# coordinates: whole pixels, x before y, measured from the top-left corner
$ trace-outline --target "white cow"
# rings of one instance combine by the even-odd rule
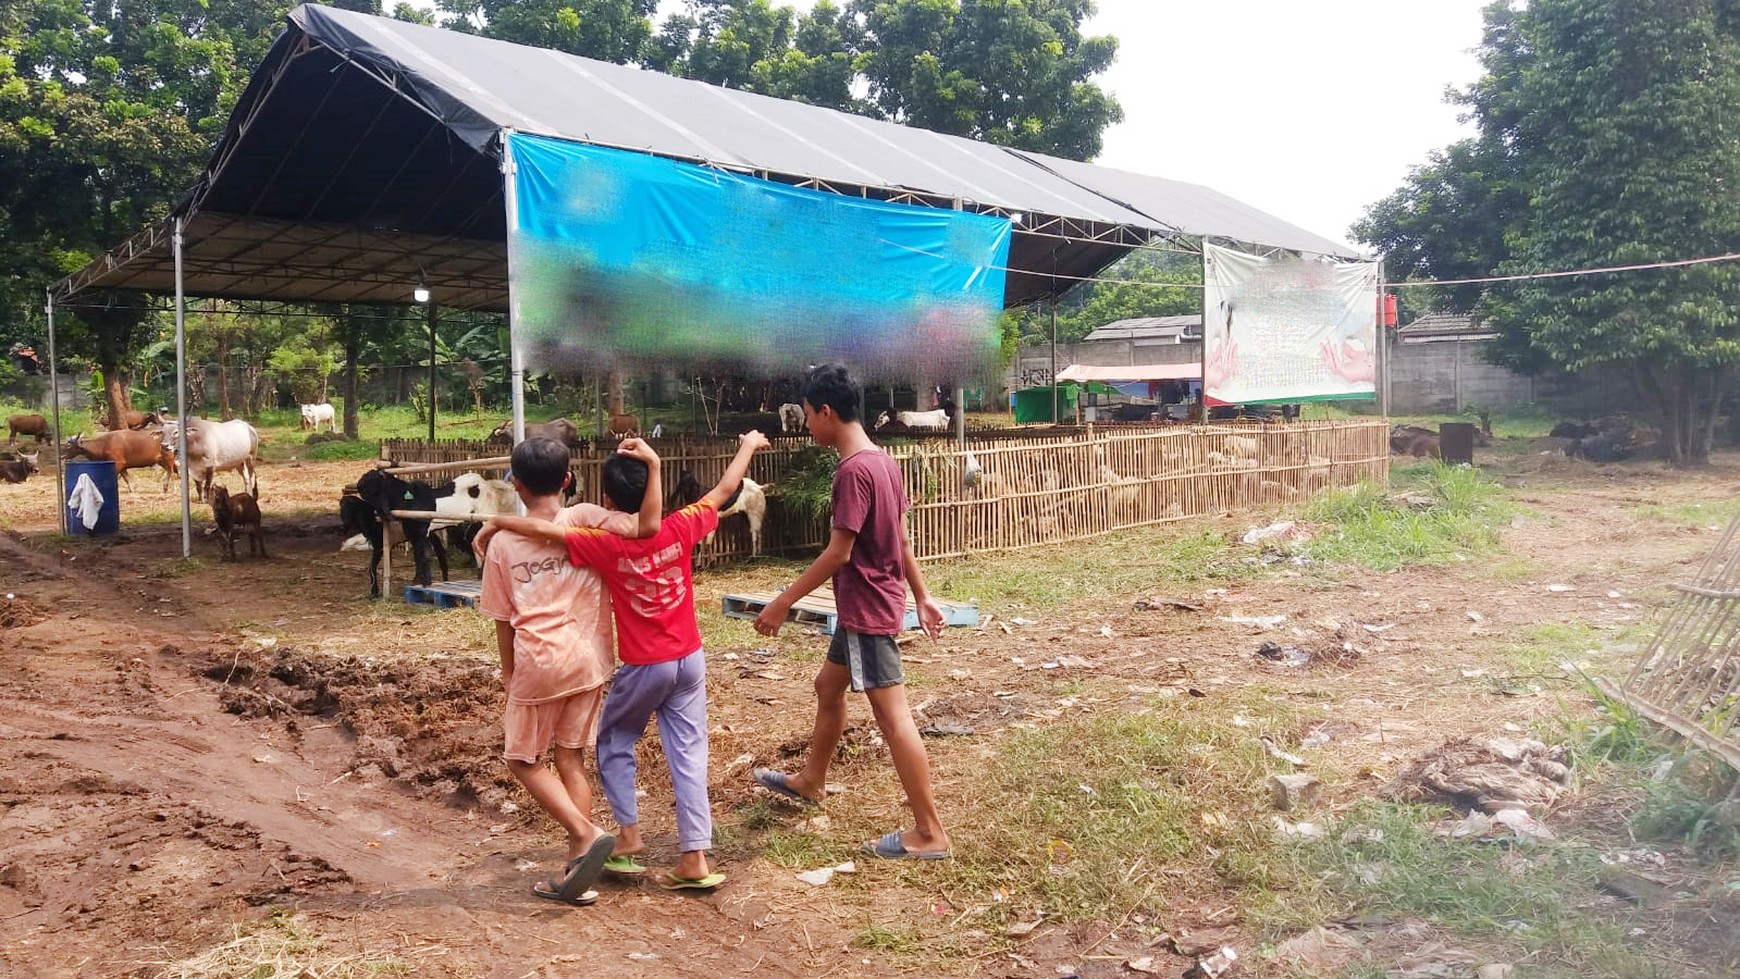
[[[318,431],[322,422],[330,425],[330,431],[334,433],[338,431],[334,406],[330,403],[323,402],[316,404],[300,404],[302,430],[309,430]]]
[[[177,459],[181,464],[187,466],[190,477],[195,483],[199,499],[209,499],[210,491],[216,473],[225,470],[236,471],[242,478],[245,490],[258,500],[257,477],[259,435],[252,425],[240,418],[221,422],[190,416],[187,433],[187,459]],[[178,452],[178,422],[171,420],[165,422],[161,434],[163,445],[173,453]]]
[[[879,414],[873,429],[880,430],[891,425],[913,431],[939,431],[948,429],[950,419],[947,411],[943,409],[936,409],[929,411],[900,411],[896,412],[884,411]]]
[[[806,427],[804,410],[801,404],[793,403],[780,404],[778,411],[782,433],[802,433]]]

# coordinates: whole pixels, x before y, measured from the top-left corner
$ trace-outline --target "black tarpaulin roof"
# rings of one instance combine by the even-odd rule
[[[444,306],[506,308],[507,276],[499,137],[504,128],[692,160],[820,189],[919,204],[1023,215],[1011,251],[1006,304],[1015,306],[1068,288],[1151,236],[1210,237],[1349,258],[1347,248],[1200,186],[1111,170],[554,52],[325,7],[305,5],[290,11],[288,27],[253,77],[208,168],[175,212],[187,220],[184,286],[189,295],[301,301],[403,302],[421,278]],[[57,285],[57,297],[108,287],[171,293],[174,280],[167,224],[145,231]]]

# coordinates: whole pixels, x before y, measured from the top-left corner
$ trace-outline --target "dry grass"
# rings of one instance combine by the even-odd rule
[[[342,953],[331,948],[296,915],[275,914],[253,931],[235,930],[233,940],[192,957],[160,965],[154,979],[361,979],[412,974],[410,964],[394,956],[369,953]]]

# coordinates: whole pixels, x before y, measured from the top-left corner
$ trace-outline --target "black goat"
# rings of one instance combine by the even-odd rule
[[[382,531],[383,521],[391,519],[391,511],[434,511],[437,498],[454,492],[452,482],[439,487],[403,480],[379,470],[372,470],[358,479],[355,496],[345,495],[340,502],[341,521],[348,532],[363,534],[371,546],[371,559],[369,568],[370,598],[379,598],[381,593],[378,572],[384,547],[398,542],[394,539],[383,542]],[[429,533],[429,520],[397,520],[395,524],[411,544],[415,569],[414,579],[417,584],[427,587],[432,581],[428,554],[432,548],[440,565],[443,581],[449,580],[449,566],[446,550],[438,536]]]

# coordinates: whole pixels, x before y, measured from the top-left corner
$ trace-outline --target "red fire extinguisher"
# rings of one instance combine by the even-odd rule
[[[1398,313],[1397,296],[1391,292],[1380,295],[1379,306],[1380,323],[1385,327],[1394,329],[1397,325]]]

